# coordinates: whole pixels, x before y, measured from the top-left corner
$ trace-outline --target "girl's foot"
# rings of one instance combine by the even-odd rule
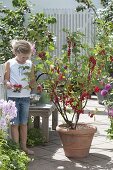
[[[24,151],[24,152],[29,155],[34,155],[34,151],[31,150],[27,148],[22,150]]]

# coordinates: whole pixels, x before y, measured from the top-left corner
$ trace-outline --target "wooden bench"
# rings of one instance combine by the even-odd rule
[[[34,105],[30,105],[29,112],[30,117],[33,116],[34,116],[34,127],[38,127],[39,125],[39,123],[40,119],[38,118],[42,117],[42,126],[41,126],[43,134],[46,140],[47,143],[49,140],[49,117],[52,113],[52,129],[55,130],[56,130],[56,127],[58,123],[58,112],[54,104],[52,103],[50,104],[42,104]]]

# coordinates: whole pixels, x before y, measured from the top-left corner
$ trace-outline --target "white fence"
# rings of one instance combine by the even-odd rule
[[[6,99],[6,92],[4,84],[4,64],[0,64],[0,99]]]
[[[80,31],[84,33],[85,37],[82,41],[86,43],[87,43],[92,46],[94,45],[95,35],[95,25],[93,24],[94,20],[94,13],[88,11],[84,12],[75,12],[75,10],[73,9],[44,9],[44,12],[46,16],[51,16],[55,17],[57,21],[56,24],[49,26],[50,31],[52,31],[56,37],[56,49],[57,47],[55,54],[56,56],[60,56],[61,52],[62,45],[65,44],[66,34],[62,31],[64,27],[65,28],[71,30],[71,32],[76,31]]]

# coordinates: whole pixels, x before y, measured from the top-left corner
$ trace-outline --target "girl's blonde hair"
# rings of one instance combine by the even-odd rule
[[[12,47],[12,51],[15,55],[15,53],[19,53],[20,54],[21,53],[26,54],[30,54],[32,51],[31,47],[31,43],[25,40],[12,40],[11,43]]]

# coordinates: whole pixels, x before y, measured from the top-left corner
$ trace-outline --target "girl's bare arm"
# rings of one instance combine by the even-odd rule
[[[11,63],[7,62],[5,64],[5,71],[4,78],[4,82],[7,88],[10,88],[8,89],[12,88],[12,84],[10,82],[10,64]]]

